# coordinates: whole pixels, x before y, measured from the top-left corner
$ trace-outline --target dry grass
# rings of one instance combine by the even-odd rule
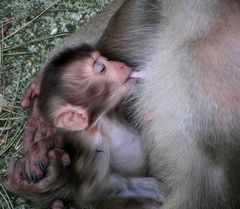
[[[48,53],[56,44],[61,43],[62,39],[67,36],[87,21],[92,16],[102,8],[110,0],[59,0],[55,1],[47,0],[1,0],[0,5],[0,176],[6,175],[7,169],[7,165],[13,155],[17,155],[17,153],[21,148],[21,138],[26,124],[27,114],[21,107],[20,103],[25,89],[29,84],[34,76],[38,73],[45,58]],[[0,209],[23,209],[32,208],[27,202],[15,196],[8,194],[0,183]]]

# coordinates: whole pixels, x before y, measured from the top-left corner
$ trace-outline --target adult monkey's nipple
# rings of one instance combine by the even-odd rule
[[[144,78],[146,76],[146,72],[142,71],[133,71],[130,75],[131,78]]]

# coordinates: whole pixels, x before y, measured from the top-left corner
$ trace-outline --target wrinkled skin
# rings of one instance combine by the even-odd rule
[[[23,146],[24,150],[23,157],[14,160],[11,164],[9,168],[8,176],[4,183],[5,187],[10,191],[13,191],[19,195],[24,197],[26,194],[26,199],[30,200],[38,205],[45,207],[52,205],[52,209],[62,209],[64,206],[62,200],[55,198],[57,197],[65,199],[72,200],[71,196],[71,192],[65,184],[65,177],[69,171],[68,172],[68,167],[70,164],[70,159],[68,154],[63,149],[62,138],[58,135],[53,132],[55,132],[52,126],[45,120],[41,116],[38,110],[37,103],[38,102],[37,97],[30,98],[29,95],[36,95],[33,91],[38,90],[39,86],[38,87],[34,80],[34,85],[31,84],[27,91],[24,100],[29,103],[33,103],[32,111],[29,117],[26,128],[23,135]],[[44,199],[46,193],[51,194],[48,199]],[[28,173],[29,169],[33,171],[33,173]],[[63,184],[59,184],[59,181],[64,182]],[[40,85],[39,79],[37,85]],[[48,170],[45,168],[49,166]],[[42,177],[41,181],[38,180]]]
[[[24,197],[34,203],[43,207],[48,207],[52,204],[52,209],[60,209],[63,203],[60,199],[56,201],[56,197],[71,201],[73,200],[70,188],[70,185],[65,184],[64,176],[66,176],[68,172],[68,168],[64,167],[62,162],[65,153],[61,150],[57,149],[54,149],[50,151],[49,150],[48,154],[50,166],[49,165],[48,171],[45,177],[39,181],[35,183],[31,182],[25,173],[25,158],[21,157],[13,162],[9,169],[9,174],[5,182],[4,181],[4,185],[10,192],[13,191],[20,196]],[[47,199],[45,198],[46,194],[53,194],[49,195]],[[59,185],[59,181],[64,183]],[[56,172],[57,169],[60,172]]]
[[[34,101],[35,97],[36,99],[40,92],[40,86],[42,78],[42,76],[40,73],[31,83],[29,87],[27,87],[27,89],[25,91],[24,97],[21,103],[21,106],[24,108],[30,108],[31,106],[31,102]]]

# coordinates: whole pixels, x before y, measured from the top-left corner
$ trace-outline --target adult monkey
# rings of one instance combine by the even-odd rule
[[[159,32],[158,50],[151,61],[144,67],[149,70],[149,76],[143,84],[142,89],[139,93],[139,100],[137,105],[139,113],[152,112],[155,117],[150,123],[144,125],[146,137],[146,145],[150,153],[150,159],[151,174],[161,179],[172,187],[172,192],[168,202],[162,208],[167,209],[235,209],[240,208],[240,151],[239,128],[240,104],[239,100],[240,58],[240,2],[232,0],[189,0],[173,1],[162,1],[162,15],[167,20]]]
[[[141,48],[143,43],[155,44],[158,48],[153,55],[143,67],[149,71],[148,76],[142,86],[142,90],[138,94],[139,100],[136,105],[140,116],[152,112],[153,120],[143,125],[146,138],[145,142],[149,152],[149,160],[152,175],[161,179],[173,189],[167,202],[163,205],[162,209],[235,209],[240,208],[240,159],[239,122],[240,110],[239,96],[240,42],[240,6],[238,0],[196,0],[164,1],[161,5],[159,0],[145,2],[146,1],[126,1],[125,5],[134,5],[135,17],[150,14],[150,9],[146,9],[140,12],[138,4],[154,5],[157,11],[162,11],[162,15],[165,21],[158,24],[157,38],[146,36],[136,46],[135,56],[147,53],[146,48]],[[127,45],[135,40],[135,36],[129,36],[130,32],[123,29],[133,20],[127,10],[122,10],[122,14],[128,17],[128,21],[118,23],[119,37],[124,38],[126,56],[131,57],[132,48],[128,51]],[[153,208],[150,202],[145,208]],[[111,33],[107,30],[110,35],[108,41],[112,40]],[[118,39],[113,37],[116,44]],[[142,27],[143,23],[136,26]]]

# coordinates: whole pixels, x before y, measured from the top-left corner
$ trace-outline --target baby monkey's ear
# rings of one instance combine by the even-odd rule
[[[89,119],[88,112],[85,108],[78,106],[72,106],[74,105],[66,104],[68,105],[61,106],[57,111],[55,115],[54,124],[54,126],[60,128],[73,131],[79,131],[83,130],[87,128],[89,124]]]

